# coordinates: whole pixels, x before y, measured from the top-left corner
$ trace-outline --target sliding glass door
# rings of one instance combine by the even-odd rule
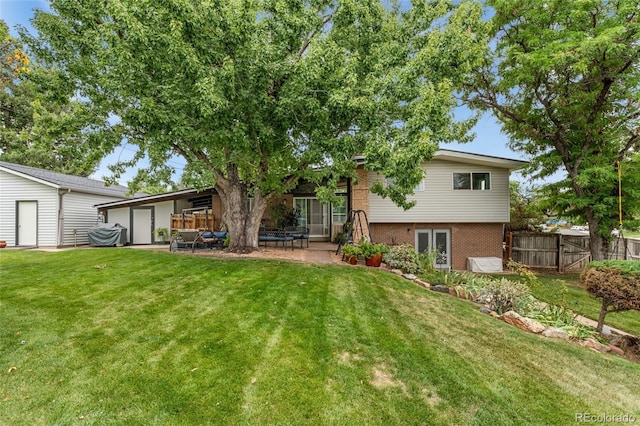
[[[329,223],[328,205],[320,203],[317,199],[308,197],[310,198],[294,198],[294,204],[299,213],[299,225],[309,227],[309,232],[311,237],[329,237]]]

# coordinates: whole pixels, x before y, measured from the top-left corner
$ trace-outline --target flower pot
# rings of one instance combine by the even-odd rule
[[[365,258],[365,262],[367,266],[374,267],[378,267],[381,265],[382,259],[382,253],[379,253],[369,258]]]
[[[345,254],[345,261],[348,263],[352,265],[356,265],[358,260],[357,257],[358,256],[346,256]]]
[[[1,242],[0,240],[0,248],[5,248],[7,245],[6,241],[2,240]]]

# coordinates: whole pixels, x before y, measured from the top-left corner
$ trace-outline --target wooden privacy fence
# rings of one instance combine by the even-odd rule
[[[215,217],[211,210],[212,209],[184,209],[182,213],[171,213],[171,235],[175,229],[192,229],[196,230],[200,229],[215,230]]]
[[[504,254],[505,260],[511,259],[532,268],[540,268],[553,269],[559,272],[581,272],[590,260],[590,245],[588,236],[564,235],[557,233],[541,233],[513,232],[507,234]],[[640,240],[625,238],[616,238],[611,244],[608,258],[613,259],[625,259],[640,260]]]

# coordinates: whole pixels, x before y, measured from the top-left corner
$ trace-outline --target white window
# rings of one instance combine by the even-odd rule
[[[490,173],[485,172],[463,173],[459,173],[455,172],[457,173],[453,173],[453,190],[491,190],[490,177]]]
[[[417,192],[424,191],[425,186],[424,179],[422,179],[416,187],[415,186],[413,191],[414,193]],[[385,183],[386,181],[386,186],[389,186],[393,184],[394,182],[393,178],[386,178]]]
[[[340,202],[336,203],[332,203],[331,207],[332,209],[332,223],[337,224],[344,224],[347,220],[347,202],[346,197],[341,197]]]

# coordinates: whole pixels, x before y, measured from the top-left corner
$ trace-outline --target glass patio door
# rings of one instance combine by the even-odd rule
[[[320,203],[316,198],[294,198],[295,208],[299,211],[299,225],[308,227],[310,236],[313,237],[328,237],[329,233],[328,218],[328,205]]]

